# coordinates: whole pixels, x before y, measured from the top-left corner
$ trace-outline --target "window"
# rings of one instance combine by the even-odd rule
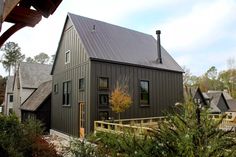
[[[99,89],[108,89],[109,81],[110,80],[106,77],[100,77],[99,80]]]
[[[57,94],[58,92],[58,84],[54,84],[54,93]]]
[[[109,116],[109,112],[107,111],[99,111],[99,120],[108,120]]]
[[[9,102],[13,102],[13,95],[9,95]]]
[[[109,103],[109,99],[108,94],[99,94],[99,106],[108,106]]]
[[[70,63],[70,50],[68,50],[67,52],[66,50],[65,57],[65,64]]]
[[[145,105],[143,106],[149,105],[149,81],[142,81],[144,80],[140,81],[140,105]]]
[[[63,105],[70,105],[71,103],[71,81],[66,81],[68,82],[63,82]]]
[[[85,88],[85,80],[86,79],[82,78],[80,79],[79,80],[79,90],[84,90]]]

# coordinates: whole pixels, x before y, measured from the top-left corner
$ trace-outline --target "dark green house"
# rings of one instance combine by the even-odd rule
[[[57,51],[51,74],[53,75],[53,84],[51,116],[51,129],[65,134],[78,136],[83,129],[87,133],[93,130],[93,121],[116,116],[111,111],[108,99],[117,82],[126,80],[129,86],[129,90],[133,100],[132,106],[127,110],[121,114],[121,118],[136,118],[162,116],[164,110],[168,110],[177,102],[183,100],[183,86],[182,69],[164,48],[160,46],[160,31],[157,31],[157,41],[153,36],[118,26],[69,13],[66,19]]]

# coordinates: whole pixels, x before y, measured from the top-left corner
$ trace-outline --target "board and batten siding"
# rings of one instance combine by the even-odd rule
[[[53,81],[52,85],[58,84],[58,93],[52,92],[52,106],[51,125],[52,129],[66,134],[77,136],[79,135],[79,102],[84,102],[86,106],[89,101],[88,96],[89,96],[88,92],[89,86],[89,61],[83,45],[80,39],[70,21],[71,20],[67,20],[63,33],[58,50],[57,57],[54,64],[53,77]],[[70,106],[63,106],[63,82],[71,80],[72,86],[72,91],[71,100],[72,102]],[[84,77],[85,81],[85,91],[79,91],[79,79]],[[65,64],[65,52],[70,50],[70,63]],[[87,106],[85,110],[88,110]]]
[[[97,120],[99,111],[105,109],[101,109],[98,105],[98,98],[99,94],[108,93],[110,97],[112,91],[115,87],[117,81],[122,81],[125,77],[128,81],[129,91],[133,99],[133,103],[131,107],[121,114],[121,118],[136,118],[151,117],[162,116],[164,111],[168,110],[175,105],[176,102],[181,102],[183,99],[183,80],[182,73],[180,72],[167,71],[159,69],[152,69],[141,67],[111,63],[102,62],[96,61],[91,61],[91,121]],[[150,106],[146,107],[141,107],[139,102],[140,98],[140,80],[145,80],[149,81]],[[98,90],[98,77],[109,77],[109,91]],[[116,116],[113,112],[111,116],[118,118]],[[93,128],[92,123],[90,128]]]

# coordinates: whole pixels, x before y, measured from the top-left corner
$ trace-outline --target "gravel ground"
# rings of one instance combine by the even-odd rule
[[[72,157],[74,156],[70,153],[68,153],[68,149],[69,145],[70,145],[68,140],[63,138],[56,135],[48,135],[44,136],[44,139],[51,144],[53,144],[54,145],[56,150],[58,154],[63,156],[64,157]]]

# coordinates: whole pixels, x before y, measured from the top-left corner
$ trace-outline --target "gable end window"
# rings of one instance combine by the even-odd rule
[[[140,83],[140,105],[143,106],[149,106],[150,104],[149,99],[150,101],[149,96],[150,98],[149,93],[149,81],[141,80]]]
[[[109,79],[106,77],[99,77],[98,84],[98,88],[101,90],[105,90],[109,88]]]
[[[72,51],[69,50],[65,52],[65,64],[71,63],[70,62],[70,52]]]
[[[71,89],[72,85],[71,87],[71,81],[66,81],[68,82],[63,82],[63,105],[67,106],[71,105]]]

